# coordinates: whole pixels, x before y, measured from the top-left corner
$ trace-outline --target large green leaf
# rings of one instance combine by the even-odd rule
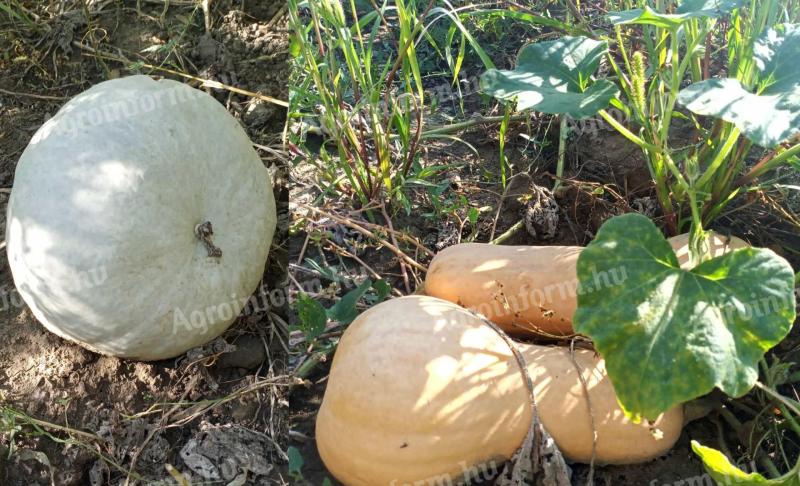
[[[746,473],[732,464],[727,457],[718,450],[700,445],[697,441],[692,441],[692,449],[702,460],[706,469],[710,475],[718,485],[729,485],[734,484],[740,486],[800,486],[800,479],[797,466],[791,471],[782,477],[774,479],[768,479],[756,472]]]
[[[728,14],[744,5],[747,0],[685,0],[678,8],[675,14],[666,14],[658,12],[647,6],[640,8],[616,12],[610,12],[607,16],[608,21],[615,25],[626,24],[646,24],[668,29],[676,29],[689,19],[705,17],[718,18]]]
[[[674,251],[653,223],[643,215],[629,214],[610,219],[602,226],[595,239],[580,255],[577,266],[580,287],[577,309],[573,318],[576,331],[592,338],[600,354],[604,357],[621,406],[631,416],[653,419],[672,407],[708,393],[716,386],[735,398],[751,389],[758,377],[757,364],[766,351],[786,337],[795,318],[794,275],[789,263],[769,249],[746,248],[706,261],[691,270],[681,269]]]
[[[673,29],[678,27],[686,20],[684,16],[675,14],[663,14],[658,12],[647,6],[640,8],[608,13],[606,19],[614,25],[637,24],[651,25],[667,29]]]
[[[686,0],[681,3],[676,12],[679,14],[694,17],[705,17],[718,18],[728,14],[750,2],[747,0]]]
[[[769,30],[755,43],[754,59],[765,86],[760,93],[751,93],[738,80],[730,78],[705,80],[691,85],[680,92],[678,101],[696,114],[717,117],[734,124],[753,142],[765,147],[774,147],[800,132],[800,46],[800,24],[784,24],[778,28]]]
[[[591,78],[608,49],[607,43],[583,37],[565,36],[557,40],[527,44],[519,53],[514,71],[498,70],[489,70],[481,76],[481,87],[483,91],[499,99],[517,102],[517,109],[521,111],[529,109],[552,114],[566,114],[577,119],[589,117],[606,107],[619,91],[609,80],[599,80],[590,85]]]

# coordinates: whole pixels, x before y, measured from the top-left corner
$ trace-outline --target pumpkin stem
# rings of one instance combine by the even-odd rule
[[[210,220],[195,226],[195,235],[205,244],[209,257],[214,257],[219,258],[223,255],[221,249],[214,245],[211,239],[211,235],[213,235],[213,230]]]

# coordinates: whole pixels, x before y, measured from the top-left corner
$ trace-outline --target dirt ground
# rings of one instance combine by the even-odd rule
[[[9,411],[0,420],[20,426],[18,434],[0,442],[0,482],[3,486],[124,484],[129,470],[132,484],[177,484],[167,465],[194,484],[287,484],[285,477],[287,403],[284,394],[286,362],[285,328],[289,309],[284,305],[244,315],[219,340],[178,359],[152,363],[127,361],[97,355],[52,335],[39,324],[16,293],[3,251],[0,257],[0,401]],[[5,208],[17,160],[35,131],[69,98],[103,80],[137,72],[188,81],[172,73],[140,66],[145,63],[217,81],[286,101],[289,50],[283,1],[215,1],[209,15],[211,29],[206,32],[199,2],[155,2],[144,1],[138,13],[135,2],[89,2],[85,10],[82,2],[23,2],[31,17],[37,19],[33,29],[5,24],[0,32],[0,211],[0,231],[5,229]],[[276,105],[219,88],[209,91],[241,121],[254,143],[279,150],[286,109]],[[274,180],[280,225],[263,279],[265,291],[282,288],[286,278],[287,185],[285,160],[271,150],[260,150]],[[9,446],[17,450],[9,456]]]

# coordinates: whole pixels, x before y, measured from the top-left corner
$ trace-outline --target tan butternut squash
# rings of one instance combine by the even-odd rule
[[[453,245],[438,253],[430,264],[425,283],[425,294],[453,302],[484,315],[513,336],[543,335],[566,336],[573,334],[572,317],[577,305],[577,282],[576,263],[582,247],[570,246],[507,246],[473,243]],[[718,256],[730,250],[746,246],[746,242],[734,237],[728,238],[712,232],[710,246],[712,256]],[[683,268],[688,265],[688,235],[680,235],[669,239]],[[603,277],[612,283],[622,275],[608,275]]]
[[[483,319],[450,302],[425,296],[411,296],[384,302],[363,313],[348,328],[337,349],[316,426],[316,440],[321,457],[332,474],[348,486],[423,484],[453,484],[465,475],[476,481],[498,470],[522,443],[532,421],[528,393],[519,365],[505,341]],[[533,380],[541,421],[569,460],[589,462],[592,446],[592,425],[585,392],[568,349],[519,344]],[[600,463],[629,463],[645,461],[668,451],[679,436],[683,421],[683,408],[675,408],[658,419],[652,427],[626,421],[602,362],[592,351],[576,350],[575,358],[586,380],[598,434],[596,460]]]
[[[506,246],[472,243],[450,246],[438,253],[430,264],[425,281],[425,294],[453,302],[482,314],[512,335],[527,335],[534,333],[561,335],[572,335],[571,319],[576,307],[576,293],[577,285],[576,264],[582,247],[560,246]]]

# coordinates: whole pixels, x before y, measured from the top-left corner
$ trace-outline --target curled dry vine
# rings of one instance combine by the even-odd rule
[[[499,486],[523,486],[534,483],[552,486],[570,486],[570,471],[554,440],[546,430],[540,420],[534,389],[533,382],[528,371],[527,362],[514,341],[498,326],[482,315],[469,311],[474,316],[479,319],[501,337],[509,347],[518,365],[528,393],[531,413],[531,424],[524,440],[520,447],[505,467],[496,483]]]

